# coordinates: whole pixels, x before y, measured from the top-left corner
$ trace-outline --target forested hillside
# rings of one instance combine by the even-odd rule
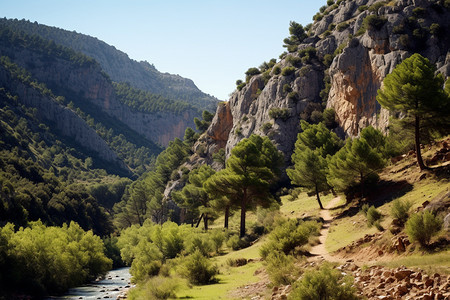
[[[135,88],[141,89],[149,92],[153,94],[158,95],[178,101],[182,101],[191,104],[200,110],[206,109],[211,111],[215,110],[218,100],[211,96],[200,91],[191,80],[180,76],[160,72],[151,64],[144,61],[138,62],[129,58],[128,55],[98,39],[87,35],[82,34],[23,20],[13,20],[1,19],[0,24],[11,28],[15,31],[23,31],[29,34],[38,36],[48,40],[52,40],[57,44],[67,47],[84,54],[96,60],[101,66],[104,71],[116,82],[128,83]]]

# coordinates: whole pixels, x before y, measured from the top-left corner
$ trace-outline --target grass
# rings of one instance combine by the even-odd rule
[[[263,241],[258,241],[257,243],[247,248],[237,251],[231,252],[225,255],[213,258],[213,262],[219,266],[220,273],[217,277],[218,283],[209,285],[188,287],[177,292],[177,299],[232,299],[227,296],[229,292],[243,285],[260,281],[260,278],[254,273],[263,266],[260,260],[259,249]],[[235,259],[240,258],[253,259],[253,261],[241,267],[231,267],[226,264],[228,259]]]
[[[292,218],[303,218],[308,216],[311,217],[318,217],[320,213],[320,209],[315,195],[313,196],[308,196],[307,193],[303,192],[294,201],[290,201],[291,196],[285,196],[281,197],[282,201],[282,206],[280,207],[280,211],[285,217]],[[321,195],[321,202],[324,207],[335,197],[331,193],[327,195]]]
[[[377,263],[391,268],[394,268],[402,266],[420,268],[426,272],[430,274],[435,273],[439,273],[449,275],[450,273],[450,251],[448,250],[440,253],[423,255],[421,254],[415,254],[405,257],[395,259],[395,260]]]

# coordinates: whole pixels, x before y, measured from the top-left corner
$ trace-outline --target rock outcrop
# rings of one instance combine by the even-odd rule
[[[232,126],[225,146],[227,155],[240,140],[254,134],[267,135],[285,155],[286,162],[289,162],[297,135],[300,118],[310,120],[311,114],[314,110],[322,110],[322,100],[326,100],[326,108],[334,108],[339,126],[336,130],[341,136],[357,137],[364,127],[371,125],[383,131],[387,130],[389,119],[389,112],[381,108],[376,100],[377,90],[381,87],[383,79],[401,62],[415,52],[421,53],[437,66],[438,71],[445,77],[450,76],[450,21],[448,8],[435,1],[421,1],[405,0],[388,2],[377,0],[358,0],[354,1],[340,1],[329,7],[319,16],[311,27],[310,34],[298,47],[298,51],[283,54],[281,59],[272,68],[260,70],[261,74],[248,78],[246,84],[231,95],[228,106],[231,112]],[[215,118],[208,130],[208,136],[218,136],[221,125],[219,118]],[[287,67],[294,67],[295,71],[288,74],[282,71]],[[327,96],[325,82],[329,76],[329,92]],[[371,18],[378,19],[374,24],[367,21]],[[326,62],[332,60],[328,68]]]

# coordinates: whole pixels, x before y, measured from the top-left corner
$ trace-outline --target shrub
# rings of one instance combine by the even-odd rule
[[[272,127],[273,126],[272,123],[268,122],[264,124],[263,123],[262,130],[266,135],[267,133]]]
[[[298,99],[298,93],[294,91],[290,92],[288,95],[288,99],[290,100],[297,101]]]
[[[379,8],[383,7],[384,5],[385,7],[386,2],[384,1],[380,2],[378,2],[373,4],[373,5],[370,6],[368,10],[371,12],[378,12]]]
[[[330,299],[337,299],[348,300],[359,299],[356,295],[356,290],[353,286],[353,279],[348,276],[343,276],[339,270],[332,269],[327,265],[321,267],[319,271],[309,271],[304,274],[301,280],[297,281],[293,286],[292,292],[289,295],[288,299],[303,300]]]
[[[319,21],[323,18],[323,15],[319,12],[317,13],[313,16],[313,20],[318,22]]]
[[[346,29],[350,26],[347,22],[345,22],[338,24],[337,29],[340,32],[344,31]]]
[[[261,73],[261,72],[258,68],[254,67],[250,68],[245,72],[246,78],[247,83],[250,79],[252,77]]]
[[[323,113],[320,111],[315,110],[311,113],[311,117],[310,118],[312,123],[317,124],[323,121]]]
[[[292,65],[292,66],[299,67],[301,66],[302,60],[301,58],[296,56],[290,55],[288,57],[287,55],[286,61]]]
[[[237,267],[242,266],[247,264],[248,262],[246,258],[235,258],[237,259],[228,258],[226,262],[227,264],[228,265],[232,267]]]
[[[274,119],[281,119],[284,121],[286,121],[290,116],[289,109],[285,108],[271,108],[269,111],[269,116]]]
[[[295,67],[286,67],[282,69],[281,74],[283,76],[289,76],[295,73],[296,69]]]
[[[197,250],[189,256],[185,258],[183,270],[181,272],[189,281],[192,284],[201,285],[210,283],[215,281],[214,277],[218,272],[216,266],[213,266],[211,262],[207,257],[203,256],[201,252]]]
[[[334,128],[337,126],[335,110],[333,108],[329,108],[324,110],[322,115],[325,126],[330,129],[333,128]]]
[[[358,7],[358,11],[362,12],[368,9],[368,6],[366,5],[362,5]]]
[[[195,251],[199,251],[203,256],[208,257],[210,253],[213,249],[213,245],[210,241],[209,237],[201,234],[194,234],[189,236],[185,242],[186,246],[186,251],[191,254],[197,252]]]
[[[426,9],[422,7],[417,7],[413,9],[413,12],[412,10],[414,16],[418,18],[424,17],[426,14]]]
[[[239,236],[235,235],[233,235],[228,239],[227,244],[227,246],[233,250],[235,251],[238,250],[248,247],[250,244],[246,239],[240,239]]]
[[[334,58],[334,55],[330,54],[326,54],[323,58],[323,64],[327,67],[329,67],[331,64]]]
[[[443,34],[443,30],[441,26],[437,23],[433,23],[433,25],[432,23],[429,29],[431,34],[435,36],[439,36],[438,37],[442,35]]]
[[[268,255],[265,260],[266,268],[267,271],[272,284],[277,285],[285,285],[292,284],[296,278],[295,278],[298,272],[294,265],[294,258],[283,253],[279,252],[273,252]]]
[[[213,230],[210,234],[210,238],[212,242],[214,249],[216,253],[219,253],[220,249],[221,248],[223,244],[225,239],[225,234],[219,229],[215,229],[217,230]]]
[[[366,215],[367,219],[367,223],[369,227],[370,227],[374,226],[377,221],[381,220],[382,216],[382,214],[373,206],[372,206],[368,208]]]
[[[327,4],[328,6],[332,6],[334,4],[334,0],[327,0]]]
[[[282,72],[281,71],[280,65],[279,67],[278,65],[274,67],[273,69],[273,73],[274,75],[278,75]]]
[[[243,82],[237,86],[237,90],[239,91],[243,90],[241,89],[247,85],[245,84],[247,83]]]
[[[180,288],[180,282],[175,278],[164,277],[160,276],[155,276],[146,281],[144,286],[132,289],[129,291],[129,295],[126,295],[131,299],[156,299],[160,300],[172,298],[175,298],[176,296],[175,292]]]
[[[372,30],[380,30],[384,25],[387,21],[388,20],[384,17],[382,17],[374,15],[369,15],[364,19],[363,24],[364,27],[369,29]]]
[[[283,89],[283,93],[288,93],[292,91],[292,89],[290,85],[288,84],[284,84]]]
[[[392,202],[391,212],[392,218],[397,219],[403,224],[406,222],[409,216],[409,212],[412,205],[412,203],[408,201],[402,201],[398,199],[397,199]]]
[[[260,249],[260,255],[264,260],[271,252],[282,252],[285,254],[293,253],[296,247],[307,244],[310,236],[313,235],[317,235],[319,231],[319,226],[317,222],[311,221],[304,222],[291,219],[289,220],[281,221],[269,235],[268,240]]]
[[[438,218],[430,211],[426,210],[424,212],[412,215],[408,220],[405,227],[407,233],[410,240],[419,242],[419,244],[423,246],[427,246],[431,240],[432,236],[436,235],[440,230],[442,226],[442,220]]]
[[[330,31],[334,30],[336,27],[337,26],[333,23],[329,24],[329,25],[327,29]]]

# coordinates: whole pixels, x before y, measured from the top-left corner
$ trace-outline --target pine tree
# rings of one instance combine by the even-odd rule
[[[414,128],[415,145],[417,161],[421,170],[426,168],[422,158],[420,145],[421,143],[421,132],[423,124],[426,123],[436,128],[440,126],[441,122],[434,122],[440,120],[447,119],[450,111],[449,99],[445,94],[443,90],[443,78],[439,75],[435,76],[435,66],[429,62],[430,61],[417,53],[406,59],[394,69],[392,73],[386,76],[383,82],[383,88],[378,91],[377,100],[383,107],[395,112],[403,112],[408,117],[412,117]]]
[[[269,189],[271,184],[276,180],[279,173],[282,162],[282,155],[267,137],[261,137],[253,134],[252,136],[239,142],[232,150],[230,158],[227,161],[225,169],[218,172],[212,176],[206,181],[204,186],[208,192],[213,195],[220,195],[224,196],[229,200],[231,205],[239,207],[241,211],[240,228],[240,237],[245,236],[245,223],[247,210],[258,205],[269,207],[274,200]]]

